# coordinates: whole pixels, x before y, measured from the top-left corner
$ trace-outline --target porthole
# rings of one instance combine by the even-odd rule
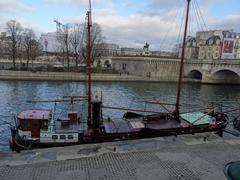
[[[72,135],[68,135],[68,139],[73,139],[75,137]]]
[[[60,135],[60,139],[66,139],[66,136],[64,135]]]
[[[55,140],[59,139],[58,138],[58,136],[56,135],[52,135],[52,139]]]

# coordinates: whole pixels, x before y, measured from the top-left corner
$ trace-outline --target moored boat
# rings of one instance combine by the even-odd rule
[[[123,140],[145,138],[161,136],[168,136],[173,135],[175,136],[183,134],[192,134],[204,132],[218,132],[221,136],[223,128],[227,125],[226,114],[212,112],[211,114],[197,112],[180,114],[178,121],[171,113],[163,113],[147,115],[136,114],[132,112],[127,112],[122,119],[110,119],[112,118],[102,119],[101,114],[102,108],[101,101],[96,101],[92,103],[92,109],[91,113],[93,118],[92,122],[86,130],[81,129],[81,121],[76,112],[69,112],[67,118],[59,118],[55,120],[53,118],[52,112],[48,110],[29,110],[23,111],[18,115],[16,120],[17,126],[11,129],[12,137],[10,142],[12,150],[20,151],[24,149],[35,148],[49,147],[91,143]]]

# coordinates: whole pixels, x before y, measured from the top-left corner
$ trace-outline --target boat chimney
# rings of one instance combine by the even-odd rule
[[[100,126],[102,112],[101,111],[102,101],[92,101],[91,104],[92,121],[92,128],[95,130],[99,130]]]

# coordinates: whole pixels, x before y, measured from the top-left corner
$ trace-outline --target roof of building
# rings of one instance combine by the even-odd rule
[[[206,40],[206,44],[209,45],[214,45],[218,43],[219,42],[220,44],[221,40],[220,36],[214,35],[210,37]]]

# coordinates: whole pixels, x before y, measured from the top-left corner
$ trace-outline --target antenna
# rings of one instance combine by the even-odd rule
[[[54,19],[54,21],[56,24],[56,28],[57,32],[59,32],[61,28],[61,27],[63,24],[56,19]]]

